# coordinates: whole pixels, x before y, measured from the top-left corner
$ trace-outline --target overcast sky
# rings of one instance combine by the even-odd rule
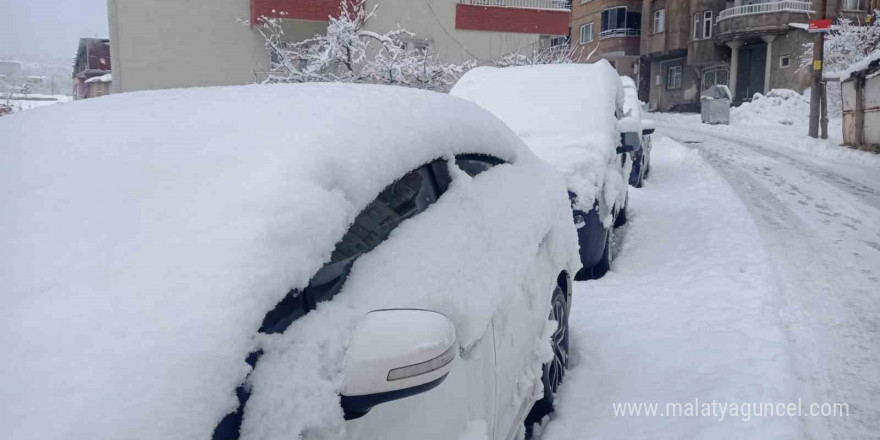
[[[49,63],[67,63],[75,56],[79,37],[108,37],[107,0],[0,0],[0,58],[17,58],[22,60]]]

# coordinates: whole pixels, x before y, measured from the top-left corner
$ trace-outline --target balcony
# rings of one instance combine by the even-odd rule
[[[456,5],[455,28],[461,30],[469,30],[520,33],[546,35],[568,35],[571,2],[563,0],[459,0]]]
[[[789,28],[789,23],[805,23],[809,20],[809,16],[812,12],[810,2],[806,2],[790,0],[784,0],[738,6],[720,11],[716,24],[715,40],[725,42],[737,39],[746,39],[759,37],[763,35],[786,33]]]
[[[640,29],[619,28],[621,29],[613,29],[602,31],[598,35],[600,40],[611,38],[630,37],[636,37],[640,36]]]
[[[783,12],[795,12],[812,13],[810,2],[805,2],[789,0],[783,1],[776,1],[764,3],[759,3],[740,6],[723,10],[719,13],[717,21],[719,22],[725,19],[747,15],[765,14]]]
[[[328,21],[329,16],[335,16],[339,13],[340,0],[251,0],[251,24],[253,25],[257,23],[260,17],[282,17],[286,19],[318,21]]]
[[[571,8],[571,0],[459,0],[458,4],[481,6],[526,9],[530,9],[554,11],[566,11],[570,12]]]

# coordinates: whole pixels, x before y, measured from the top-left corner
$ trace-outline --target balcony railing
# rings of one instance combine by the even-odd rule
[[[619,37],[623,37],[640,36],[640,29],[624,28],[617,29],[612,29],[599,32],[599,40],[603,39]]]
[[[571,11],[571,0],[458,0],[458,3],[467,5],[499,7],[511,8],[549,10],[558,11]]]
[[[719,13],[717,21],[721,21],[726,19],[740,16],[781,12],[795,12],[812,13],[810,2],[806,2],[790,0],[775,1],[764,3],[760,3],[735,7],[723,10]]]

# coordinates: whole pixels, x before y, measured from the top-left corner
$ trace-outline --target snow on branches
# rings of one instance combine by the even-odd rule
[[[327,32],[302,41],[291,41],[285,37],[284,24],[286,13],[272,10],[273,17],[261,16],[255,27],[262,37],[271,55],[270,68],[260,75],[262,83],[347,82],[397,85],[446,92],[466,72],[478,64],[473,59],[460,64],[446,63],[426,45],[420,45],[416,35],[401,28],[381,33],[366,30],[367,23],[376,16],[378,4],[367,10],[367,0],[341,0],[338,17],[329,17]],[[580,55],[568,45],[544,48],[537,44],[490,62],[499,67],[521,65],[571,63]],[[251,23],[239,19],[245,26]]]
[[[860,61],[880,47],[880,23],[876,20],[863,24],[847,18],[839,18],[831,32],[826,35],[824,46],[824,69],[827,78],[832,73],[843,71]],[[828,111],[831,116],[839,116],[842,111],[842,104],[840,87],[830,85],[827,89],[828,99]],[[812,71],[813,57],[813,42],[804,44],[804,52],[801,57],[799,70],[808,72]],[[874,16],[880,15],[880,11],[875,11]]]
[[[264,79],[264,83],[289,82],[356,82],[389,84],[443,91],[448,90],[461,74],[471,67],[470,63],[459,65],[441,62],[428,48],[420,48],[410,42],[415,35],[401,28],[380,34],[365,29],[365,25],[375,16],[378,5],[367,11],[366,0],[342,0],[340,4],[338,17],[330,17],[326,33],[298,42],[285,41],[282,23],[285,13],[279,12],[277,17],[262,17],[256,28],[262,36],[271,55],[271,66]]]
[[[598,48],[598,44],[584,57],[579,56],[583,53],[584,46],[573,47],[568,43],[544,48],[540,44],[534,45],[527,49],[514,52],[506,55],[494,61],[496,67],[548,64],[567,64],[578,62],[579,58],[581,62],[586,62],[590,60]]]
[[[843,71],[873,52],[880,47],[880,22],[876,20],[863,24],[847,18],[840,18],[830,33],[826,35],[824,47],[824,65],[827,72]],[[805,50],[800,61],[800,68],[805,71],[810,71],[813,59],[813,42],[804,45]],[[875,15],[880,15],[880,11],[875,11]]]

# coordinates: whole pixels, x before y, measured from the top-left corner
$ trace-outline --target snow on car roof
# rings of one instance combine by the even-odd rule
[[[641,102],[639,101],[637,89],[633,79],[626,76],[620,76],[624,89],[624,98],[623,111],[626,116],[619,121],[618,127],[621,131],[630,132],[640,132],[642,128],[642,115]]]
[[[460,79],[450,93],[474,102],[490,111],[510,126],[538,156],[556,166],[565,176],[570,189],[574,190],[588,210],[608,179],[618,180],[608,174],[614,168],[606,166],[615,156],[619,138],[615,113],[622,108],[624,96],[622,84],[616,71],[605,59],[592,64],[564,64],[508,67],[504,68],[482,67],[471,70]],[[613,186],[619,195],[625,188],[617,181]]]
[[[182,439],[207,438],[220,418],[238,405],[233,391],[250,370],[243,360],[254,346],[262,318],[292,288],[303,287],[326,259],[357,213],[394,179],[435,158],[470,152],[488,153],[514,163],[532,164],[531,171],[545,168],[501,122],[473,104],[436,93],[380,86],[308,84],[185,89],[120,94],[11,115],[0,120],[0,188],[4,198],[0,222],[0,347],[5,359],[0,365],[0,420],[7,438],[119,438]],[[332,385],[322,385],[326,403],[336,399]],[[545,172],[544,199],[557,180]],[[553,221],[572,223],[565,211]],[[567,206],[565,195],[559,195],[556,205]],[[537,205],[535,215],[550,216]],[[315,420],[295,414],[305,424]]]

